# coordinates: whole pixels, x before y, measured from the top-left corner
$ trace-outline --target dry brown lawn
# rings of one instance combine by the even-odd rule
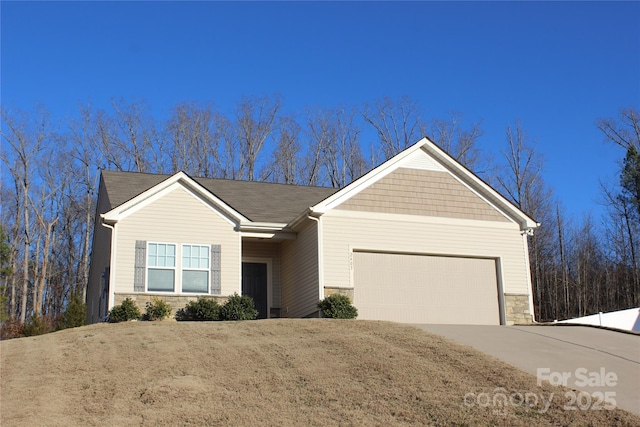
[[[101,426],[214,425],[254,426],[259,425],[297,426],[366,425],[460,425],[535,426],[546,425],[639,426],[640,418],[622,410],[564,411],[563,390],[552,386],[538,387],[534,377],[476,351],[409,326],[383,322],[302,319],[235,322],[133,322],[118,324],[101,324],[67,330],[42,336],[0,342],[1,363],[0,423],[3,427],[97,425]],[[463,399],[467,393],[496,395],[499,386],[514,397],[514,404],[479,406],[476,399]],[[516,393],[556,396],[546,412],[543,403],[523,405]]]

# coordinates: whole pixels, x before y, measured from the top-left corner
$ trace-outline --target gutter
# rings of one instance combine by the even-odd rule
[[[529,309],[532,323],[537,323],[535,317],[535,309],[533,297],[533,287],[531,273],[531,267],[529,253],[528,240],[527,236],[533,236],[533,228],[528,228],[521,232],[523,248],[524,255],[524,259],[527,276],[528,297]]]
[[[311,207],[310,209],[310,213],[305,217],[316,222],[317,224],[317,246],[318,256],[318,293],[319,300],[324,300],[324,264],[322,230],[321,213],[315,212],[315,216]]]
[[[536,222],[534,226],[527,226],[526,223],[523,226],[521,223],[521,235],[532,236],[534,235],[535,228],[536,228],[540,227],[541,223],[537,223]]]

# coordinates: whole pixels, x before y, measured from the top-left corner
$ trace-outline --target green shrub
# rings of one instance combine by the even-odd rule
[[[143,319],[152,321],[157,320],[161,320],[170,317],[172,310],[171,306],[163,300],[157,297],[153,297],[151,302],[146,302],[146,312]]]
[[[234,293],[220,309],[220,320],[253,320],[257,318],[258,312],[255,308],[254,301],[250,296],[246,295],[241,296],[236,293]]]
[[[355,319],[358,314],[357,308],[351,304],[350,300],[347,296],[339,294],[333,294],[326,297],[318,303],[318,307],[324,317],[328,318],[347,319]]]
[[[185,307],[179,310],[176,314],[176,319],[188,321],[215,321],[220,320],[220,314],[221,306],[214,299],[198,297],[197,301],[189,301]]]
[[[59,330],[81,326],[85,325],[86,319],[86,304],[83,302],[78,294],[73,294],[68,303],[65,311],[59,321],[57,326]]]
[[[32,315],[27,321],[24,328],[24,336],[34,336],[41,335],[46,333],[50,330],[45,320],[41,317],[37,315]]]
[[[108,317],[108,321],[112,323],[116,323],[121,322],[137,319],[141,317],[140,311],[135,302],[131,298],[126,298],[121,305],[114,306],[110,311]]]

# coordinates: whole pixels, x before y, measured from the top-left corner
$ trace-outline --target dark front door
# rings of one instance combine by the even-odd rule
[[[263,319],[267,318],[267,264],[262,263],[242,262],[242,291],[243,295],[249,295],[254,299],[255,307],[258,311],[258,318]]]

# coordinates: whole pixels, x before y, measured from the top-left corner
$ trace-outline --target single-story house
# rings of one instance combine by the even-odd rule
[[[414,323],[507,324],[532,322],[533,309],[527,238],[539,224],[429,140],[424,138],[342,189],[190,177],[182,172],[169,175],[103,171],[101,176],[87,296],[88,323],[103,321],[109,310],[129,296],[142,308],[152,296],[160,296],[176,309],[200,296],[223,300],[234,293],[252,295],[261,318],[318,316],[317,301],[335,292],[349,296],[359,311],[359,318]]]

